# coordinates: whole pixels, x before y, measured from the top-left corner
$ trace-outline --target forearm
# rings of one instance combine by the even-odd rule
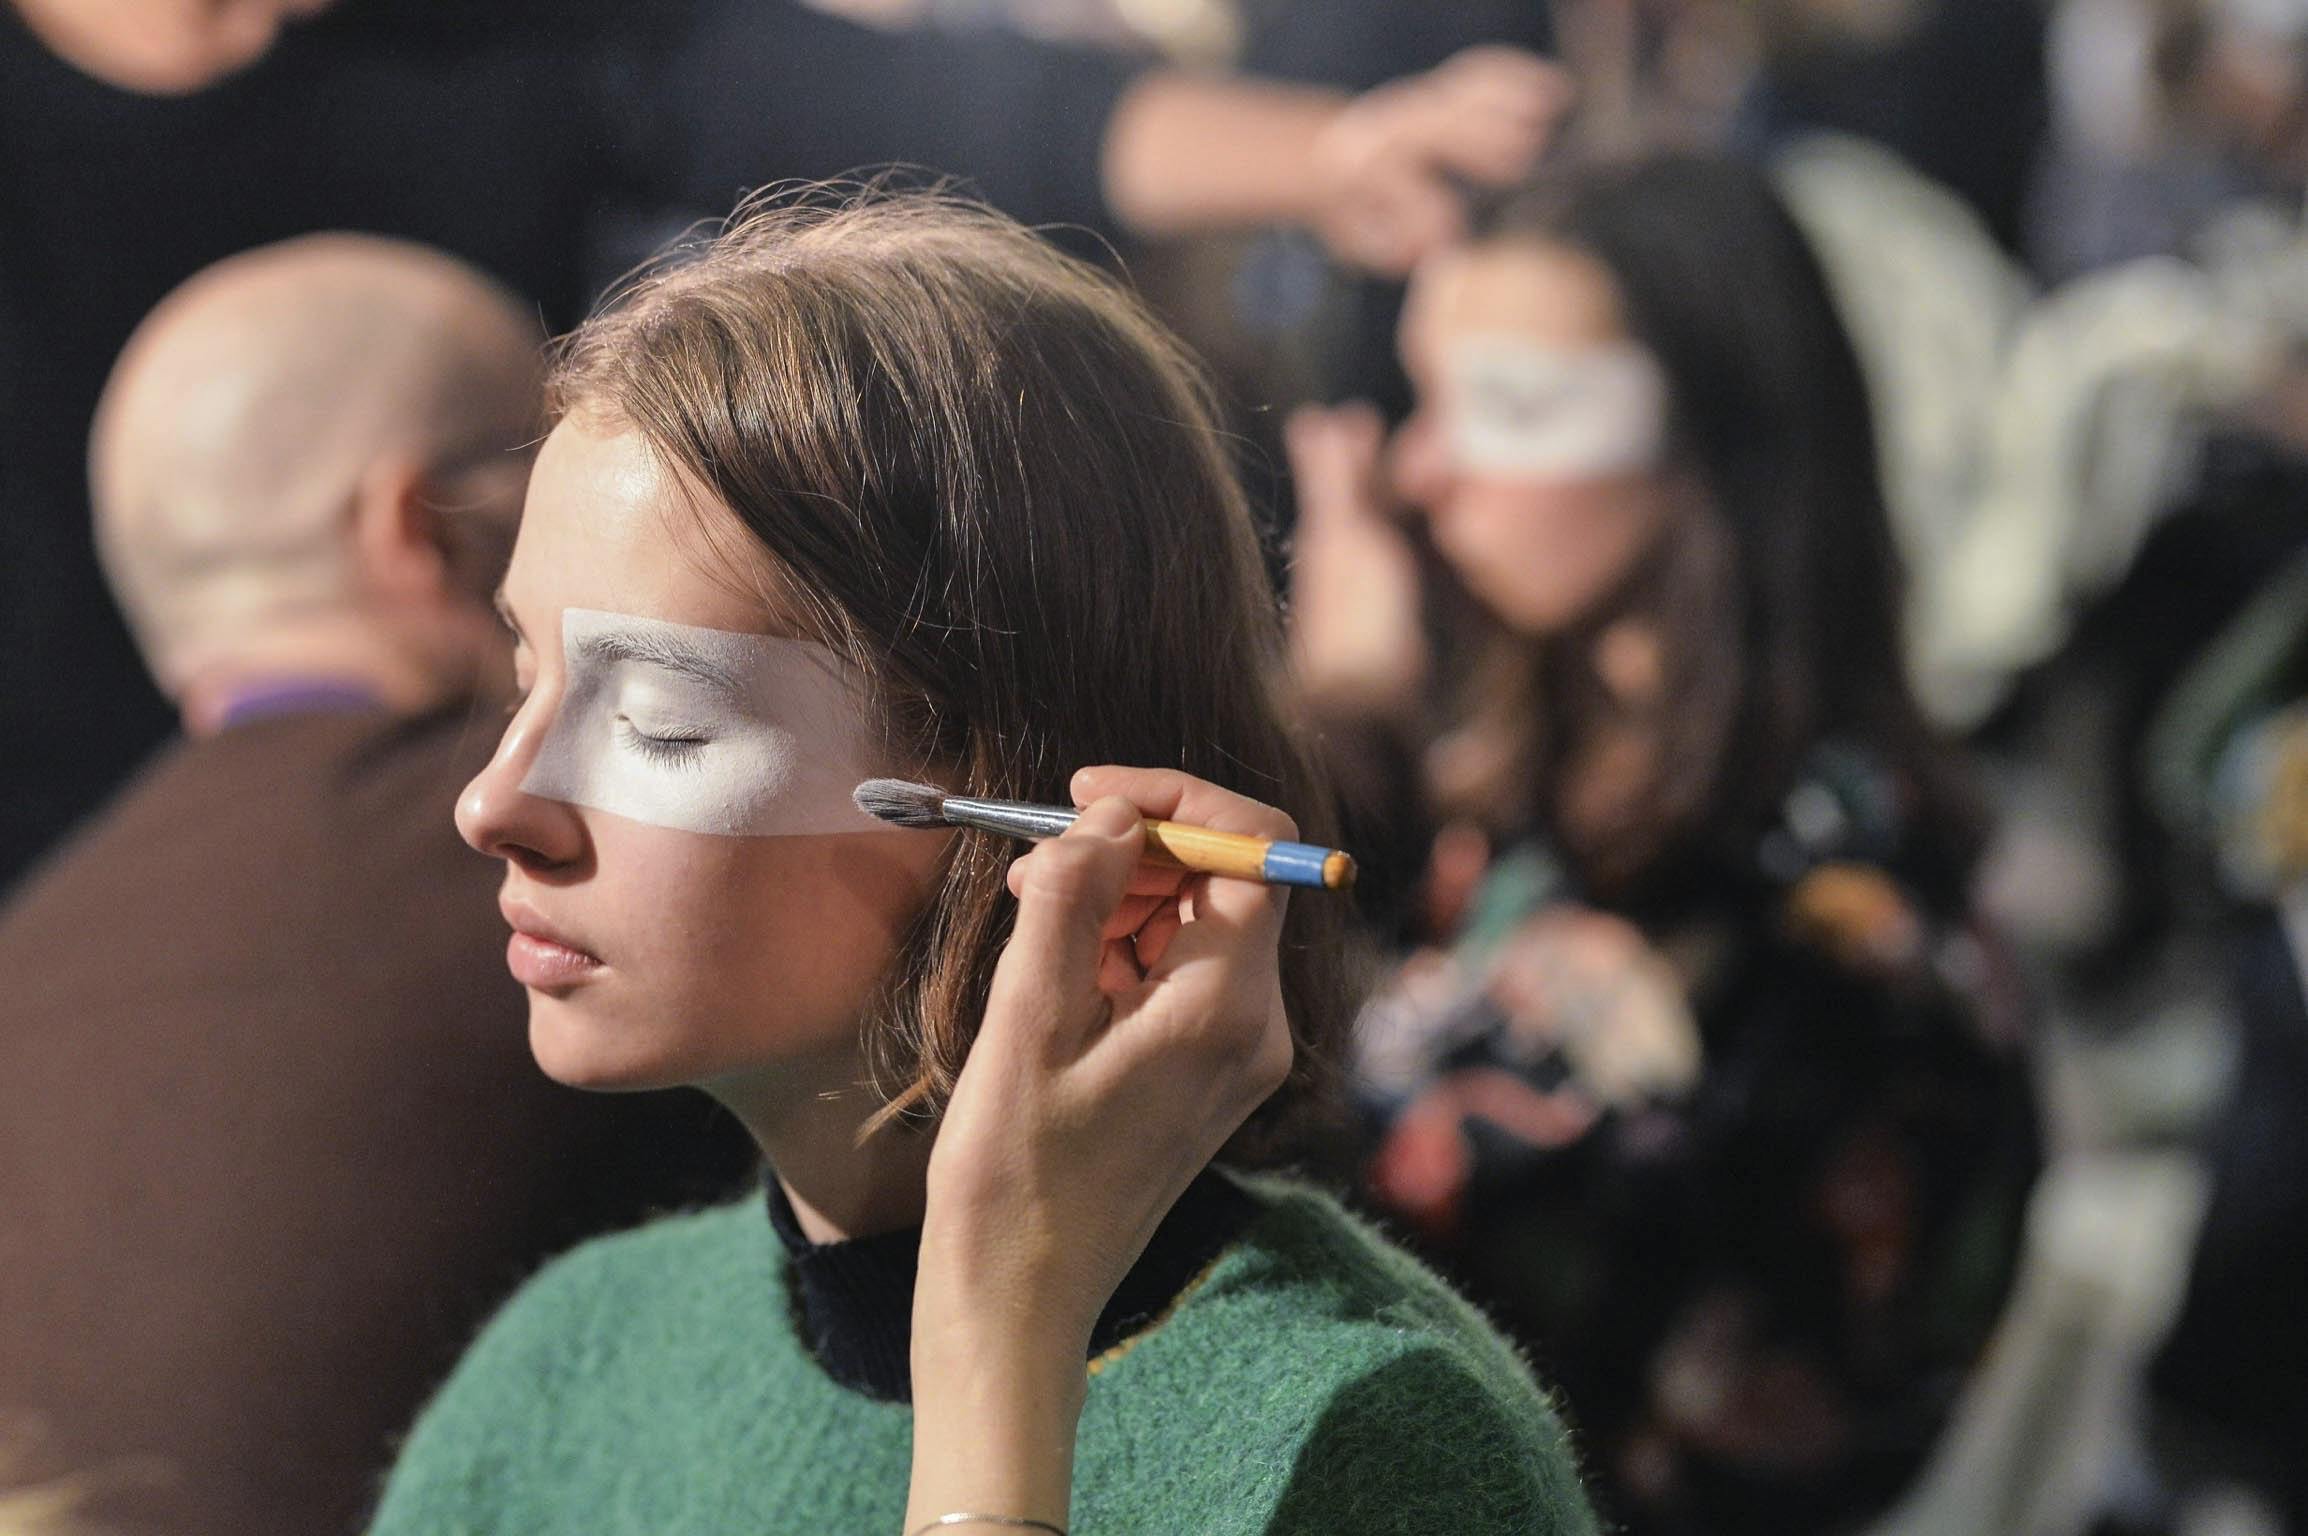
[[[1349,100],[1340,92],[1277,82],[1201,75],[1179,70],[1155,70],[1134,81],[1114,108],[1104,140],[1102,165],[1106,202],[1116,218],[1140,234],[1163,235],[1216,227],[1312,222],[1318,212],[1318,181],[1310,173],[1320,136]]]
[[[984,1237],[1004,1224],[964,1215],[933,1192],[921,1250],[911,1340],[915,1422],[907,1533],[952,1512],[1023,1517],[1065,1528],[1069,1508],[1075,1432],[1087,1390],[1086,1355],[1093,1319],[1043,1291],[1055,1271],[1012,1231],[1009,1240],[989,1246]],[[960,1526],[955,1536],[975,1536],[971,1527]]]

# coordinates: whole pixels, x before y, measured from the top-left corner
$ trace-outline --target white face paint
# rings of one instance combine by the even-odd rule
[[[886,769],[862,689],[851,670],[831,651],[815,643],[693,627],[634,616],[569,607],[561,620],[566,690],[521,788],[531,795],[582,805],[647,824],[721,836],[771,836],[887,830],[850,800],[857,783]]]
[[[1456,467],[1466,474],[1554,482],[1594,479],[1656,467],[1664,453],[1668,415],[1667,388],[1662,369],[1647,351],[1631,343],[1576,350],[1556,349],[1509,337],[1469,337],[1454,343],[1445,359],[1448,432]]]

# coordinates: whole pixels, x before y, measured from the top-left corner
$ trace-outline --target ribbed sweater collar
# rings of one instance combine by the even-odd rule
[[[764,1176],[769,1218],[790,1259],[791,1301],[811,1352],[828,1374],[843,1385],[884,1401],[911,1401],[910,1330],[921,1227],[822,1244],[808,1241],[773,1171]],[[1170,1305],[1244,1229],[1257,1208],[1251,1198],[1221,1172],[1213,1168],[1198,1176],[1176,1203],[1099,1318],[1088,1345],[1093,1359],[1160,1318]]]

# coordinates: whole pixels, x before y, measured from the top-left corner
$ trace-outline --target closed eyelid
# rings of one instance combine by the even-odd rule
[[[699,766],[701,752],[709,746],[708,738],[701,736],[665,735],[641,729],[628,718],[619,715],[616,723],[619,734],[628,746],[648,760],[661,766],[686,770]]]

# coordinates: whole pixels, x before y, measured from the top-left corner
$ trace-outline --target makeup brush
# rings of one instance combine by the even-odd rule
[[[1339,890],[1353,886],[1357,870],[1353,858],[1341,850],[1195,827],[1151,818],[1144,820],[1148,861],[1193,871],[1276,884]],[[869,779],[858,785],[852,796],[859,809],[885,822],[908,828],[967,826],[1033,841],[1058,836],[1077,820],[1080,812],[1072,808],[950,795],[930,785],[892,779]]]

